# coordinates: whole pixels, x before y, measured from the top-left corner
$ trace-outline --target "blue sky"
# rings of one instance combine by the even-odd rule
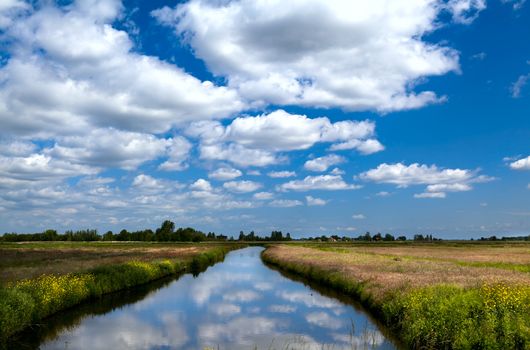
[[[231,235],[252,230],[264,235],[277,228],[296,237],[325,234],[358,235],[367,231],[410,235],[424,233],[449,238],[530,234],[530,5],[523,1],[479,0],[363,2],[339,1],[148,1],[5,1],[0,6],[0,232],[32,232],[54,227],[60,231],[89,227],[103,230],[154,228],[167,218],[179,225]]]

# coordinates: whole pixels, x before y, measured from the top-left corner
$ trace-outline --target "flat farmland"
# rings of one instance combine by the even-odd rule
[[[40,242],[36,243],[0,243],[0,282],[5,283],[34,278],[44,274],[64,274],[83,271],[100,266],[120,264],[130,261],[141,261],[145,262],[157,260],[174,259],[188,260],[200,253],[210,249],[217,244],[199,244],[177,243],[166,244],[162,243],[141,243],[137,242],[123,243],[115,243],[97,242],[93,243],[77,242]]]
[[[353,295],[370,308],[412,348],[518,348],[525,349],[530,347],[530,243],[462,243],[394,244],[362,244],[358,245],[332,244],[278,245],[269,248],[263,255],[264,260],[286,269]]]

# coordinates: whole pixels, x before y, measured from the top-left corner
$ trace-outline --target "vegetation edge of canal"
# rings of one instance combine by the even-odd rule
[[[61,275],[43,275],[36,278],[10,283],[5,286],[0,286],[0,347],[11,336],[29,326],[53,314],[76,305],[84,301],[97,298],[106,294],[126,289],[172,275],[178,275],[188,272],[197,273],[215,263],[223,260],[226,254],[230,251],[244,247],[240,244],[228,245],[208,248],[189,259],[160,260],[147,262],[141,261],[132,261],[125,263],[95,267],[86,271]]]
[[[307,262],[297,257],[295,252],[287,252],[288,256],[279,254],[274,250],[279,246],[269,246],[260,254],[263,261],[282,270],[293,273],[351,296],[357,300],[394,333],[408,348],[417,349],[530,349],[530,286],[509,286],[501,284],[485,285],[473,288],[465,288],[448,284],[434,284],[430,286],[405,290],[387,290],[382,297],[375,297],[367,287],[367,283],[346,277],[336,266],[319,265],[318,261]]]

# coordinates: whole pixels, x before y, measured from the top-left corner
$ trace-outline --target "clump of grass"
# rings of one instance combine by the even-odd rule
[[[14,282],[0,288],[0,343],[19,330],[61,310],[71,307],[85,300],[152,281],[166,276],[189,271],[196,273],[217,261],[222,260],[228,251],[235,248],[234,246],[212,248],[196,255],[192,259],[184,260],[167,260],[150,262],[140,261],[133,261],[121,264],[97,267],[84,272],[60,275],[43,275],[37,278]]]
[[[448,285],[440,285],[413,290],[402,294],[382,305],[387,321],[391,321],[395,328],[399,330],[403,340],[413,348],[434,349],[527,349],[530,345],[530,286],[508,286],[504,284],[486,284],[481,287],[473,288],[464,288]]]

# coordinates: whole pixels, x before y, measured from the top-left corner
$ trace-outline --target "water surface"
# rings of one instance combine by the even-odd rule
[[[195,277],[187,274],[177,280],[156,282],[150,291],[148,285],[129,292],[112,295],[95,304],[88,304],[48,319],[39,328],[23,334],[19,346],[26,347],[38,346],[43,349],[279,349],[396,349],[370,317],[354,305],[323,294],[299,281],[292,280],[279,272],[264,265],[260,258],[261,247],[251,247],[229,253],[224,260]]]

